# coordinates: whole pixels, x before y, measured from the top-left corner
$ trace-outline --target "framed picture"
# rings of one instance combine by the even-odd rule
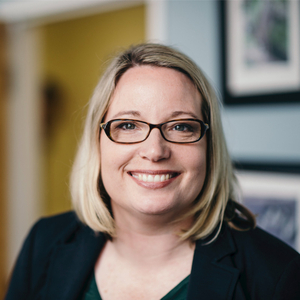
[[[237,171],[237,177],[241,187],[241,192],[244,205],[250,209],[257,217],[257,225],[282,240],[298,251],[300,251],[300,194],[300,176],[287,174]]]
[[[261,1],[253,0],[240,0],[230,1],[220,1],[221,15],[222,55],[223,74],[222,79],[224,104],[274,103],[279,102],[300,102],[300,21],[300,2],[293,0],[274,1],[270,0]]]

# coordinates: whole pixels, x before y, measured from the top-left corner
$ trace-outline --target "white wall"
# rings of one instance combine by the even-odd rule
[[[300,103],[298,104],[283,104],[259,106],[225,106],[222,111],[223,123],[226,137],[231,155],[234,159],[243,160],[252,160],[266,162],[270,161],[273,162],[287,161],[300,163]],[[220,23],[218,12],[218,1],[212,0],[184,1],[168,0],[168,44],[176,46],[188,55],[201,67],[211,80],[215,87],[220,91],[221,89],[221,68],[220,53],[221,49],[220,38]]]

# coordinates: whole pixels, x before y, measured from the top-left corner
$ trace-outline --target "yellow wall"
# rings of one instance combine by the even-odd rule
[[[116,50],[145,40],[145,6],[139,6],[116,11],[48,25],[41,28],[44,39],[44,77],[49,81],[54,82],[59,94],[56,100],[49,100],[53,104],[48,105],[44,112],[45,179],[45,214],[51,214],[67,210],[71,207],[68,186],[69,176],[78,141],[80,138],[83,120],[86,111],[83,107],[89,99],[102,71],[101,66]]]

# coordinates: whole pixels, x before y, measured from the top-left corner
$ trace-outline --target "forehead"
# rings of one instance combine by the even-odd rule
[[[188,77],[182,73],[176,70],[168,68],[144,65],[131,68],[124,73],[120,79],[112,96],[108,112],[109,118],[117,116],[120,118],[123,112],[134,111],[141,116],[150,118],[154,116],[158,118],[165,118],[177,111],[183,111],[194,115],[195,118],[201,118],[201,96],[196,87]]]

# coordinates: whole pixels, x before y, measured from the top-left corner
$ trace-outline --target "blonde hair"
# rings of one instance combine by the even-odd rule
[[[181,234],[182,239],[197,239],[206,237],[211,234],[224,219],[234,227],[239,227],[234,224],[237,209],[243,212],[252,228],[255,224],[254,216],[236,202],[235,187],[235,178],[230,157],[228,153],[222,128],[219,107],[219,103],[214,91],[204,75],[194,62],[185,55],[172,48],[163,45],[146,43],[131,47],[114,58],[100,80],[89,103],[89,107],[82,138],[75,161],[73,166],[70,183],[73,206],[80,220],[94,230],[106,233],[111,236],[115,236],[115,226],[111,211],[109,196],[106,192],[101,179],[100,169],[99,136],[99,125],[108,110],[111,98],[120,77],[129,69],[136,66],[147,65],[170,68],[174,69],[186,75],[194,84],[202,96],[202,113],[204,120],[210,127],[207,133],[207,163],[206,178],[201,193],[195,200],[192,209],[183,217],[194,216],[194,221],[191,227]]]

